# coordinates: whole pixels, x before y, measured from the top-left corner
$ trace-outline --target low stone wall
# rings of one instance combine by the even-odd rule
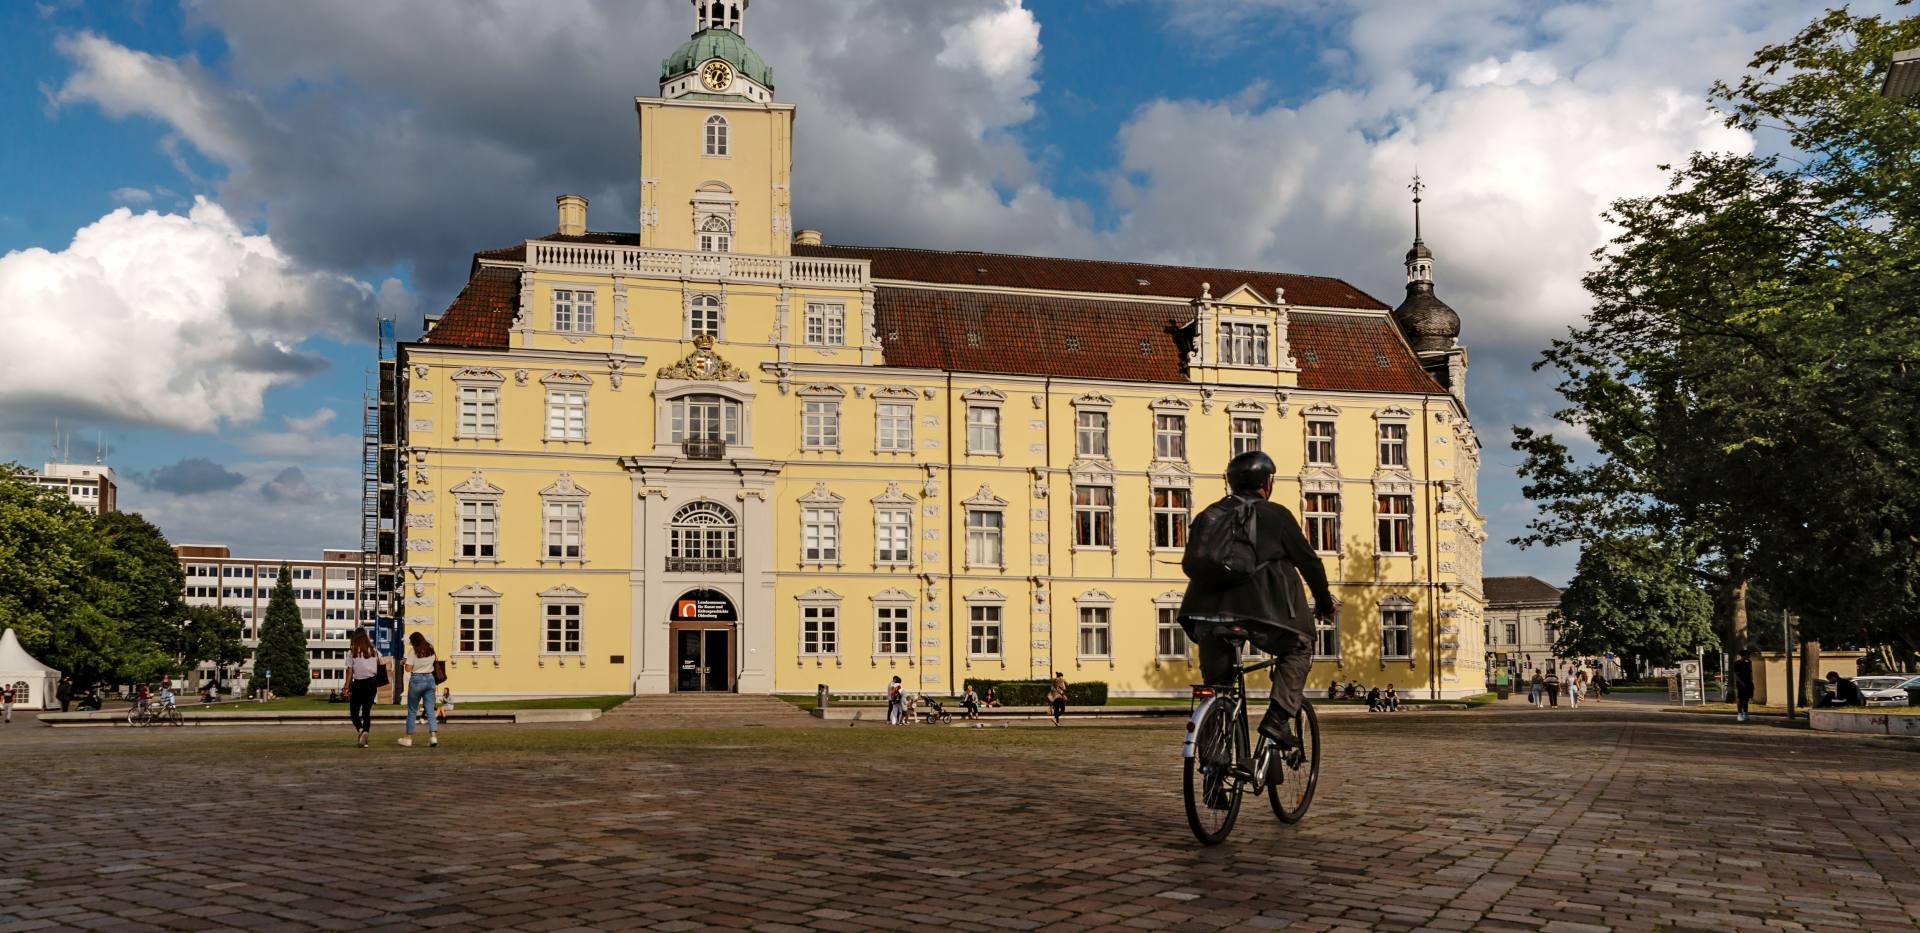
[[[1920,711],[1890,711],[1863,709],[1815,709],[1810,711],[1810,725],[1813,730],[1863,734],[1920,737]]]

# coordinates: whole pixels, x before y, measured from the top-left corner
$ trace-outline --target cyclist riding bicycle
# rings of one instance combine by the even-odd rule
[[[1225,477],[1232,493],[1198,515],[1182,566],[1191,580],[1177,617],[1198,648],[1202,676],[1209,685],[1232,685],[1238,658],[1232,635],[1275,657],[1269,706],[1257,731],[1287,751],[1300,745],[1291,725],[1304,702],[1304,683],[1311,669],[1314,617],[1331,618],[1336,610],[1324,569],[1290,510],[1270,500],[1277,468],[1271,457],[1261,451],[1247,451],[1230,460]],[[1253,510],[1246,531],[1256,560],[1247,577],[1236,582],[1223,582],[1205,566],[1210,557],[1193,546],[1195,540],[1206,537],[1199,529],[1203,522],[1228,522],[1249,506]],[[1307,604],[1301,583],[1303,576],[1315,602]]]

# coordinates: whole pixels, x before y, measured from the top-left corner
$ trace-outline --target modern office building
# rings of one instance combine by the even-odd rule
[[[1174,618],[1186,582],[1179,566],[1189,518],[1225,492],[1220,476],[1233,453],[1260,447],[1281,464],[1276,498],[1299,516],[1343,600],[1338,620],[1318,631],[1314,681],[1396,682],[1418,697],[1483,691],[1479,441],[1468,420],[1460,318],[1434,294],[1434,256],[1417,233],[1404,261],[1408,293],[1396,309],[1342,280],[1313,275],[834,244],[792,219],[794,106],[777,99],[772,71],[741,36],[746,2],[696,3],[698,32],[663,63],[657,96],[636,97],[640,202],[632,233],[592,231],[585,197],[559,196],[556,231],[474,256],[468,285],[418,341],[400,346],[404,622],[434,638],[466,695],[874,690],[897,675],[911,690],[955,691],[966,678],[1102,680],[1117,694],[1178,694],[1199,677],[1192,650]]]
[[[59,462],[48,462],[40,473],[23,476],[27,482],[61,492],[75,505],[93,514],[102,514],[117,511],[117,483],[112,467],[101,464],[79,464]]]
[[[265,620],[267,607],[282,565],[287,567],[306,633],[311,664],[311,693],[343,688],[347,642],[354,627],[374,622],[375,607],[363,600],[359,580],[361,561],[359,552],[350,550],[322,550],[320,560],[234,557],[227,546],[183,544],[173,548],[183,568],[183,595],[188,605],[230,606],[238,611],[243,621],[243,639],[250,650],[258,645],[258,625]],[[243,674],[251,670],[250,662],[240,668],[221,671],[208,664],[188,677],[194,689],[210,678],[239,689]]]

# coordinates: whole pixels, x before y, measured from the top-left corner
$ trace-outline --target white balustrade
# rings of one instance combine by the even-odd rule
[[[814,258],[752,256],[723,253],[680,251],[615,245],[528,241],[527,247],[530,264],[540,270],[612,273],[658,277],[716,279],[772,284],[863,287],[870,283],[869,261]]]

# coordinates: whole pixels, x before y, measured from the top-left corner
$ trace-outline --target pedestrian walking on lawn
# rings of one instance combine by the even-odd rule
[[[1738,654],[1738,658],[1732,666],[1737,706],[1737,721],[1746,722],[1749,718],[1749,705],[1754,693],[1754,676],[1749,650],[1742,649]]]
[[[347,669],[350,718],[356,730],[358,747],[367,748],[370,740],[371,711],[378,689],[388,682],[386,672],[365,628],[356,628],[351,635]]]
[[[1549,707],[1557,707],[1561,686],[1557,669],[1550,666],[1547,670],[1544,683]]]
[[[887,687],[886,699],[887,703],[887,720],[890,725],[901,725],[904,721],[904,689],[900,677],[895,675]]]
[[[431,644],[425,636],[416,631],[409,635],[403,663],[407,676],[407,714],[404,735],[397,742],[404,747],[412,747],[417,716],[426,719],[430,747],[437,747],[438,724],[435,703],[438,674],[440,663]]]
[[[1055,725],[1059,726],[1067,704],[1067,682],[1063,674],[1056,672],[1048,696],[1052,719]]]

